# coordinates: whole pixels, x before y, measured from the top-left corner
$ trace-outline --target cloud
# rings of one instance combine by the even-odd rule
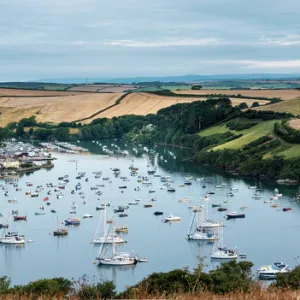
[[[125,47],[140,48],[149,47],[147,48],[160,47],[177,47],[175,46],[181,47],[200,46],[215,45],[223,43],[219,40],[214,38],[207,38],[205,39],[180,39],[172,40],[148,41],[126,40],[116,40],[104,42],[104,45],[111,46],[118,46]]]
[[[250,1],[232,0],[150,0],[116,0],[110,1],[88,0],[9,0],[1,2],[0,19],[0,57],[1,79],[14,80],[19,76],[26,79],[53,78],[60,75],[69,76],[96,75],[100,77],[175,75],[186,73],[218,74],[216,73],[295,72],[299,66],[300,40],[300,0],[254,0]]]

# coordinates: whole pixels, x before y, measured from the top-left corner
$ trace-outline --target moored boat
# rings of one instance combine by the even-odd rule
[[[227,214],[227,219],[232,219],[241,218],[245,218],[245,214],[236,212],[237,211],[233,211]]]

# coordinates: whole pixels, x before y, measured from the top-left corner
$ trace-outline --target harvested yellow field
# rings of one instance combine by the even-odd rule
[[[240,94],[244,96],[257,97],[263,97],[272,98],[274,97],[281,98],[284,100],[293,99],[299,97],[300,97],[300,90],[292,89],[281,89],[279,90],[198,90],[188,90],[174,91],[175,93],[180,94],[189,94],[198,95],[215,94],[236,95]]]
[[[81,94],[85,94],[83,93],[82,93],[74,91],[71,92],[67,91],[50,91],[32,90],[12,89],[0,88],[0,97],[4,96],[29,97],[27,96],[37,97],[41,97],[46,96],[44,97],[53,96],[69,96]]]
[[[0,125],[3,126],[10,122],[19,120],[25,117],[36,116],[36,120],[39,122],[48,122],[57,123],[65,121],[65,122],[69,122],[88,117],[100,110],[114,104],[116,100],[120,97],[120,94],[112,93],[107,94],[93,93],[88,94],[60,97],[28,97],[24,98],[20,97],[17,98],[5,97],[0,98],[0,112],[3,112],[0,116]]]
[[[144,93],[132,93],[127,96],[122,100],[120,104],[116,106],[111,108],[104,112],[94,117],[93,119],[101,118],[111,118],[117,116],[127,115],[131,114],[140,115],[154,114],[159,110],[166,107],[179,103],[190,103],[196,101],[204,101],[208,99],[204,97],[202,98],[190,97],[192,98],[182,97],[175,97],[163,96],[152,94]],[[242,102],[246,102],[250,107],[254,101],[258,101],[261,106],[269,102],[262,100],[256,100],[238,99],[232,98],[232,105],[238,105]],[[92,119],[84,122],[89,123]]]
[[[293,120],[289,121],[289,126],[294,129],[296,130],[300,130],[300,119],[291,119]]]
[[[104,117],[111,118],[115,116],[119,116],[132,114],[139,115],[146,115],[151,113],[155,113],[159,110],[166,107],[179,103],[189,103],[200,99],[189,98],[161,96],[152,94],[144,93],[131,93],[122,100],[120,104],[102,113],[95,117],[95,119]]]
[[[258,107],[254,109],[268,111],[283,112],[290,113],[296,115],[300,115],[300,97],[296,99],[294,99],[288,100],[272,104],[269,105],[264,107],[265,106]]]

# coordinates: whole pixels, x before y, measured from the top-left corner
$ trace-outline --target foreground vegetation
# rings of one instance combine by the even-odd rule
[[[11,286],[10,279],[5,276],[0,277],[0,299],[108,299],[207,299],[278,299],[276,296],[282,299],[296,299],[295,296],[299,295],[300,283],[300,267],[297,267],[289,273],[277,275],[276,281],[270,285],[268,289],[264,288],[254,277],[251,271],[252,263],[245,261],[237,262],[235,260],[221,264],[217,269],[208,272],[204,272],[200,263],[192,272],[188,268],[178,269],[165,273],[153,273],[134,286],[129,287],[119,293],[116,291],[116,287],[114,283],[110,281],[100,282],[96,280],[90,280],[86,275],[78,280],[74,281],[64,278],[42,279],[34,281],[22,286]]]

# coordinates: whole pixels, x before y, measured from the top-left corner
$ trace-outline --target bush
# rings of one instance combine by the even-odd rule
[[[30,295],[34,294],[36,296],[48,295],[49,296],[56,296],[62,294],[66,295],[65,294],[69,293],[70,289],[71,289],[72,283],[70,280],[60,277],[59,278],[47,279],[42,279],[35,281],[29,283],[29,284],[22,286],[17,286],[13,288],[13,291],[24,295]]]

